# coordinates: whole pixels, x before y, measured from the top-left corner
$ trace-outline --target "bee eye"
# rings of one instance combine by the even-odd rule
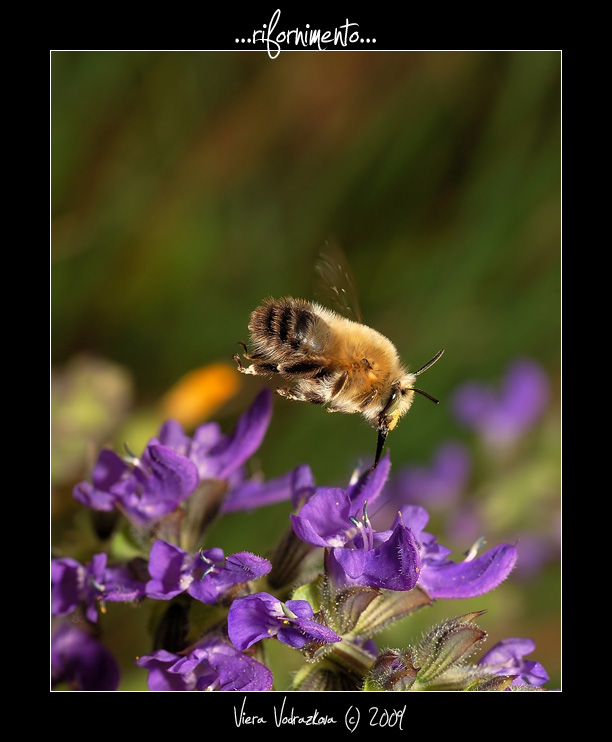
[[[387,416],[392,414],[398,407],[402,397],[401,391],[398,387],[394,387],[390,397],[381,414],[381,417]]]

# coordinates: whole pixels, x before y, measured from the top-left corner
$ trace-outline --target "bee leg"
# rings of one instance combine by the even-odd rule
[[[300,360],[291,364],[287,363],[279,364],[279,372],[284,375],[291,378],[310,379],[319,376],[322,372],[322,360],[315,358],[314,359],[304,360]]]
[[[330,395],[332,399],[333,399],[339,395],[345,386],[348,379],[348,372],[345,371],[335,382],[331,390]]]
[[[287,387],[282,387],[275,390],[278,395],[290,400],[297,401],[307,401],[304,395],[300,392]]]
[[[239,340],[238,344],[242,346],[243,350],[243,357],[248,360],[253,361],[261,360],[262,356],[260,355],[255,355],[249,354],[247,347],[245,343]],[[236,358],[236,356],[233,357]]]
[[[266,363],[254,363],[246,367],[242,365],[241,359],[237,353],[233,357],[237,364],[237,369],[240,373],[257,376],[270,376],[278,372],[278,367],[276,364]]]
[[[360,412],[367,408],[370,404],[376,397],[378,394],[378,389],[374,389],[360,402],[359,406]]]
[[[285,387],[283,388],[277,388],[276,392],[278,395],[294,401],[302,401],[309,402],[313,404],[322,404],[326,401],[313,391],[307,392]]]

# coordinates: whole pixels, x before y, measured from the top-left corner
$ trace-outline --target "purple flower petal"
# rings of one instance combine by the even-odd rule
[[[137,660],[138,665],[149,670],[148,683],[149,688],[154,691],[177,690],[258,691],[270,691],[274,677],[269,669],[252,658],[239,652],[224,639],[215,637],[206,637],[185,656],[179,656],[163,650],[159,650]]]
[[[493,589],[506,579],[514,567],[517,556],[516,545],[501,544],[475,558],[456,563],[449,558],[450,550],[437,543],[434,536],[424,531],[429,517],[425,509],[418,506],[405,506],[400,512],[399,518],[410,527],[418,545],[421,563],[421,571],[418,583],[428,594],[431,598],[466,598],[481,595]]]
[[[316,489],[312,472],[308,465],[304,464],[297,467],[292,473],[292,481],[291,485],[292,497],[292,506],[297,509],[310,500],[315,493]]]
[[[146,586],[146,595],[153,599],[168,600],[186,591],[195,578],[192,573],[193,559],[185,551],[174,545],[158,539],[151,548],[149,559],[149,571],[151,579]]]
[[[296,648],[301,648],[310,642],[325,643],[334,643],[342,640],[332,630],[312,619],[313,613],[311,605],[306,600],[288,600],[285,604],[286,608],[294,615],[283,620],[277,636],[280,641]]]
[[[113,510],[115,506],[115,496],[112,492],[112,487],[130,470],[126,463],[112,451],[105,449],[100,452],[92,473],[92,483],[82,482],[76,485],[73,490],[73,497],[82,504],[93,509],[106,512]]]
[[[225,438],[217,422],[209,422],[198,426],[191,438],[185,433],[179,423],[173,420],[169,420],[162,425],[159,435],[159,442],[175,450],[190,459],[196,466],[200,480],[215,477],[217,468],[210,457],[210,452],[212,448]]]
[[[215,472],[210,475],[222,479],[226,478],[252,456],[259,447],[264,437],[270,422],[272,411],[272,398],[270,390],[264,389],[257,396],[252,406],[239,420],[233,433],[228,437],[222,440],[211,449],[209,455],[214,462]]]
[[[270,691],[273,681],[273,676],[270,670],[258,661],[238,651],[227,642],[217,639],[208,639],[203,642],[190,654],[189,659],[197,662],[193,671],[197,674],[196,689],[201,690],[236,691]],[[180,669],[180,663],[177,663],[177,669]]]
[[[380,495],[387,480],[390,470],[390,455],[388,452],[379,462],[377,466],[374,470],[368,470],[353,484],[349,485],[347,492],[351,500],[353,512],[361,512],[366,502],[371,506]]]
[[[419,583],[425,590],[431,598],[467,598],[479,596],[492,590],[505,580],[512,570],[516,561],[517,552],[515,546],[507,544],[500,544],[473,560],[454,563],[449,560],[436,565],[424,562]]]
[[[51,573],[52,616],[66,615],[76,609],[79,604],[84,603],[86,617],[93,623],[97,622],[98,616],[98,605],[104,596],[104,586],[107,555],[103,553],[93,556],[89,565],[84,566],[72,559],[66,558],[52,560]]]
[[[168,600],[185,591],[199,601],[209,604],[217,602],[229,589],[267,574],[271,569],[271,565],[267,560],[247,552],[241,552],[225,557],[223,551],[219,548],[204,550],[192,556],[176,546],[159,539],[152,545],[149,562],[149,572],[152,578],[146,585],[147,596],[154,599]]]
[[[301,648],[309,642],[336,642],[341,640],[333,631],[309,618],[312,614],[312,609],[306,601],[289,601],[283,606],[280,600],[267,593],[263,592],[238,598],[232,602],[228,615],[228,634],[234,646],[243,651],[261,639],[277,637],[280,641],[296,648]]]
[[[84,568],[77,561],[70,558],[52,559],[51,566],[51,616],[57,616],[66,615],[75,609],[80,600],[84,578]]]
[[[211,570],[200,579],[192,582],[188,589],[188,593],[202,602],[213,605],[225,592],[234,587],[259,578],[270,572],[272,566],[269,561],[248,552],[239,552],[228,556],[223,562],[222,558],[217,560],[220,564],[213,566]],[[203,552],[206,556],[208,552]]]
[[[237,649],[244,650],[261,639],[275,635],[277,628],[277,618],[284,616],[280,602],[277,598],[267,593],[258,593],[233,600],[228,615],[228,635],[233,644]]]
[[[144,596],[144,580],[132,572],[130,565],[107,566],[107,554],[101,553],[93,556],[91,562],[85,566],[70,558],[52,559],[51,573],[52,616],[66,615],[84,604],[86,617],[94,624],[98,619],[98,607],[106,601],[119,602],[131,602]]]
[[[420,563],[418,548],[412,533],[403,523],[397,523],[393,530],[385,533],[386,539],[372,549],[366,550],[355,548],[333,548],[328,561],[329,567],[335,586],[353,584],[397,591],[409,591],[415,586],[419,577]]]
[[[399,516],[402,522],[406,523],[412,530],[416,538],[419,539],[429,521],[429,515],[427,511],[424,507],[416,505],[407,505],[401,509]]]
[[[194,675],[190,674],[184,675],[170,672],[170,669],[182,658],[177,655],[165,650],[157,650],[150,654],[140,657],[135,661],[137,665],[148,670],[148,686],[151,691],[183,691],[195,689],[196,679]]]
[[[137,524],[145,526],[152,520],[156,520],[171,512],[196,489],[199,481],[196,467],[188,458],[168,447],[155,443],[149,443],[140,461],[135,467],[131,475],[113,487],[113,491],[121,505],[121,509]]]
[[[331,629],[313,620],[305,618],[299,618],[290,623],[282,625],[279,629],[277,635],[278,640],[296,649],[300,649],[312,642],[319,643],[331,643],[340,642],[341,638],[334,633]]]
[[[368,586],[397,591],[407,591],[412,589],[416,584],[419,577],[420,563],[418,548],[411,530],[402,524],[398,524],[394,529],[390,538],[375,549],[367,552],[367,562],[364,574]]]
[[[104,574],[104,600],[110,602],[133,602],[145,597],[145,587],[148,576],[144,560],[136,559],[130,562],[106,567]]]
[[[285,602],[285,606],[299,619],[310,619],[313,615],[313,611],[312,607],[308,601],[299,599],[300,600],[289,600]]]
[[[351,528],[350,517],[352,513],[352,505],[349,494],[340,488],[318,488],[316,493],[301,509],[298,515],[290,515],[294,532],[302,540],[315,546],[343,546],[348,537],[347,533]]]
[[[192,445],[192,440],[184,431],[181,425],[175,420],[171,419],[164,422],[160,428],[158,436],[159,443],[180,453],[185,456],[189,456],[190,449]]]
[[[175,450],[189,459],[196,467],[199,479],[203,480],[212,478],[227,479],[233,478],[240,473],[241,467],[260,445],[269,425],[272,410],[271,393],[266,389],[258,395],[250,409],[240,417],[232,434],[228,436],[223,435],[218,424],[213,422],[203,424],[197,428],[192,438],[186,435],[180,425],[175,421],[167,421],[160,430],[159,442]]]
[[[360,549],[351,549],[339,547],[332,549],[331,555],[331,559],[335,561],[341,569],[334,572],[334,584],[338,585],[342,580],[344,572],[351,581],[357,580],[362,577],[366,566],[366,554],[364,550]]]

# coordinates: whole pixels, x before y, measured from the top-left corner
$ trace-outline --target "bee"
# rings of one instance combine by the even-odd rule
[[[234,357],[240,373],[267,377],[278,375],[293,384],[276,388],[277,394],[288,399],[326,406],[328,412],[358,413],[378,432],[373,469],[377,466],[388,434],[411,407],[417,393],[438,404],[438,400],[414,385],[418,376],[431,367],[443,355],[443,349],[417,371],[411,372],[402,364],[395,346],[388,338],[361,322],[352,276],[340,253],[328,250],[322,257],[317,268],[320,276],[342,309],[340,314],[316,302],[288,297],[279,299],[269,298],[253,311],[248,325],[252,353],[242,341],[243,357],[252,363],[244,367],[238,353]]]

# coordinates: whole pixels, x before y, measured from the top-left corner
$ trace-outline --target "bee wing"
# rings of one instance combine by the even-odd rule
[[[317,299],[326,306],[337,311],[344,316],[356,322],[362,323],[362,318],[358,295],[354,278],[346,257],[341,249],[334,243],[326,243],[320,253],[316,266],[315,295]]]

